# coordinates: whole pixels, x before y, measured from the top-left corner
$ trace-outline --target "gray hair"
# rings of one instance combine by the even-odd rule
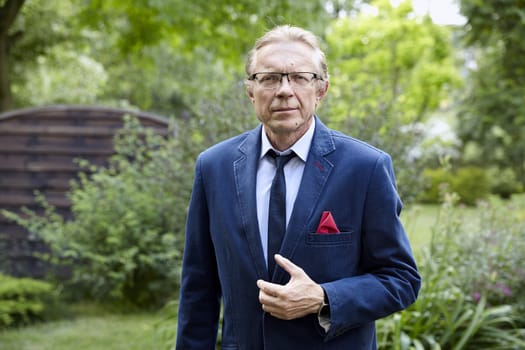
[[[266,33],[255,42],[255,44],[248,54],[245,69],[247,75],[251,75],[257,51],[263,47],[272,43],[286,41],[294,41],[303,43],[309,46],[314,50],[315,54],[318,58],[320,67],[322,71],[322,76],[324,80],[328,80],[328,74],[325,53],[320,49],[319,40],[313,33],[302,28],[288,25],[282,25],[274,28]]]

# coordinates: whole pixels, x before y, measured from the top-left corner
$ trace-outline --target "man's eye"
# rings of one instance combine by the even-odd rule
[[[276,75],[265,75],[260,78],[261,83],[262,82],[272,82],[280,80],[280,79],[281,78]]]
[[[296,74],[291,76],[291,79],[297,82],[305,82],[309,81],[308,77],[305,75],[300,74]]]

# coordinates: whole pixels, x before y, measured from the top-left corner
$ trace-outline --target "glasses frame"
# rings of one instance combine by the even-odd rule
[[[264,72],[257,72],[249,75],[248,80],[253,81],[257,81],[260,87],[264,89],[271,90],[277,89],[282,83],[284,75],[286,76],[289,84],[293,87],[305,87],[312,83],[312,81],[317,80],[324,81],[321,75],[313,72],[299,71],[301,72],[290,72],[286,73],[278,72],[268,72],[262,71]],[[265,87],[261,86],[259,81],[256,76],[260,74],[271,74],[280,75],[279,84],[274,87]],[[290,75],[297,74],[304,74],[304,73],[308,74],[312,74],[312,79],[308,81],[308,85],[303,86],[301,85],[295,85],[290,79]]]

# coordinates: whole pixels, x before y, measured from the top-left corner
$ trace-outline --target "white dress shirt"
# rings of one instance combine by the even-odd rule
[[[262,245],[265,259],[267,262],[268,242],[268,218],[270,194],[271,185],[276,171],[275,161],[272,157],[266,154],[269,150],[273,148],[263,128],[261,135],[262,139],[261,146],[261,155],[259,161],[257,172],[256,186],[257,216]],[[286,226],[288,224],[299,188],[315,128],[315,119],[313,119],[311,125],[305,134],[290,148],[282,152],[273,149],[279,155],[284,154],[288,154],[293,151],[297,156],[293,158],[285,165],[284,170],[286,185]]]

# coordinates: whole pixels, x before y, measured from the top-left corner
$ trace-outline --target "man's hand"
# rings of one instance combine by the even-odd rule
[[[275,317],[285,320],[289,320],[305,316],[305,315],[317,312],[324,300],[324,292],[321,286],[311,280],[304,270],[287,259],[276,253],[275,258],[276,263],[289,273],[291,277],[289,281],[286,285],[281,285],[268,282],[261,280],[257,280],[257,285],[260,290],[259,295],[259,300],[262,305],[263,310]]]

